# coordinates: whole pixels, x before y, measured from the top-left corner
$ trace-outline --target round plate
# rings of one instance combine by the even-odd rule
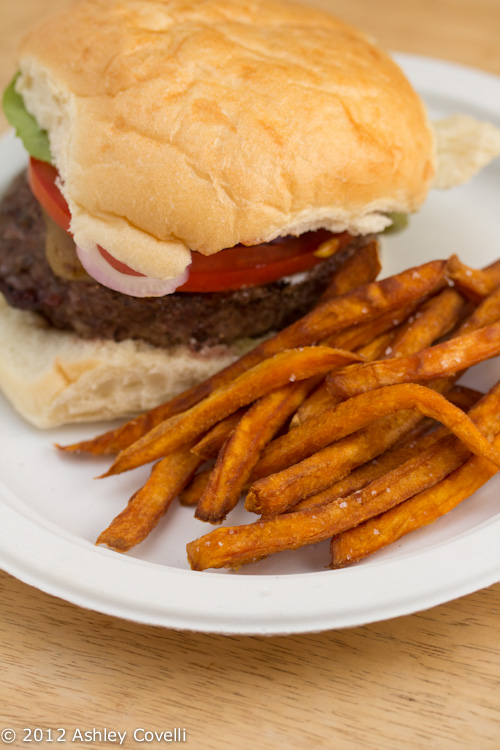
[[[105,528],[147,476],[147,469],[101,481],[92,480],[109,464],[99,459],[60,456],[53,447],[53,441],[69,442],[90,437],[109,425],[81,425],[45,432],[36,431],[21,420],[5,401],[0,401],[0,564],[7,572],[47,592],[87,608],[144,623],[197,631],[239,634],[276,634],[305,632],[358,625],[417,611],[488,586],[500,579],[500,544],[499,482],[496,478],[440,521],[413,534],[354,567],[338,571],[328,571],[328,543],[281,554],[234,572],[192,572],[187,567],[185,543],[207,532],[207,527],[194,519],[190,509],[174,506],[149,538],[126,556],[93,545],[100,531]],[[448,192],[433,191],[422,211],[412,219],[408,231],[383,239],[384,275],[391,274],[411,265],[457,252],[464,261],[480,267],[496,259],[500,246],[498,211],[500,195],[500,164],[498,160],[468,184]],[[433,118],[461,111],[500,125],[500,78],[439,61],[398,55],[399,62],[428,105]],[[11,134],[0,141],[2,190],[26,160],[22,149]],[[486,389],[500,377],[499,361],[492,361],[475,369],[467,382]],[[252,520],[239,508],[232,514],[231,525]]]

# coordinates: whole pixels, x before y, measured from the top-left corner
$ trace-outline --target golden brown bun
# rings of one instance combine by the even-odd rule
[[[177,346],[167,351],[150,346],[144,342],[129,340],[117,343],[109,340],[84,340],[74,334],[53,329],[39,316],[33,313],[11,308],[0,293],[0,389],[23,417],[39,428],[48,428],[72,422],[95,421],[135,414],[151,408],[208,377],[231,362],[245,351],[243,343],[238,350],[218,347],[201,354],[192,353],[186,346]]]
[[[59,13],[28,35],[20,51],[21,76],[18,86],[29,109],[48,132],[73,217],[72,229],[79,244],[85,247],[96,242],[134,268],[158,277],[177,276],[188,261],[187,247],[208,255],[239,243],[254,244],[320,227],[362,233],[380,230],[388,223],[383,213],[390,211],[414,212],[424,200],[433,177],[433,139],[422,103],[395,63],[366,36],[323,12],[280,0],[154,0],[82,0]]]

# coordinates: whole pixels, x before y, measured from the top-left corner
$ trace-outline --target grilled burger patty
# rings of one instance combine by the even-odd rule
[[[366,237],[355,238],[348,247],[305,273],[265,285],[227,292],[199,293],[176,293],[163,297],[136,298],[121,294],[92,281],[68,281],[55,275],[47,261],[45,251],[45,227],[41,211],[23,174],[16,178],[2,202],[0,209],[0,290],[12,306],[37,312],[56,328],[74,331],[83,338],[104,338],[118,341],[129,338],[144,340],[155,346],[164,347],[179,344],[187,344],[194,349],[222,344],[230,344],[240,337],[255,337],[285,327],[306,313],[318,299],[336,267],[359,246],[368,242]]]

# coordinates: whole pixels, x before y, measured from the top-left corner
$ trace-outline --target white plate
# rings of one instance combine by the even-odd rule
[[[98,534],[122,508],[148,472],[144,470],[98,482],[91,479],[108,465],[100,460],[61,456],[52,447],[53,441],[67,442],[95,435],[103,425],[79,426],[39,433],[21,421],[5,402],[0,402],[0,564],[7,572],[45,591],[82,606],[135,621],[190,630],[238,634],[296,633],[357,625],[418,611],[500,581],[500,529],[499,482],[496,478],[446,517],[352,568],[334,572],[325,569],[328,559],[328,543],[290,553],[284,553],[244,568],[240,573],[187,570],[185,543],[207,532],[207,526],[193,519],[191,510],[175,506],[147,540],[126,557],[92,545]],[[422,212],[412,221],[408,232],[384,240],[384,273],[393,273],[413,264],[458,252],[464,260],[480,267],[496,258],[500,250],[500,164],[499,160],[466,186],[446,193],[433,192]],[[428,103],[433,118],[459,111],[500,124],[500,78],[434,60],[399,56],[405,71]],[[4,186],[23,163],[23,151],[10,135],[0,142]],[[472,382],[486,387],[500,377],[499,361],[492,361],[476,370]],[[239,509],[231,519],[231,524],[249,521]]]

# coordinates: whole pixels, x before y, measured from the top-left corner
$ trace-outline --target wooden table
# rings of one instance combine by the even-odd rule
[[[497,750],[500,746],[499,682],[500,672],[500,585],[419,614],[351,630],[293,637],[251,638],[189,634],[133,624],[83,610],[28,587],[6,574],[0,574],[2,611],[1,638],[0,728],[13,727],[19,735],[12,747],[22,747],[23,727],[51,729],[56,740],[62,727],[69,743],[76,729],[129,732],[124,747],[136,747],[131,733],[137,728],[161,731],[178,727],[186,731],[186,745],[204,750],[232,748],[269,750],[314,747],[332,749],[387,750],[446,749]],[[321,0],[322,4],[373,34],[387,47],[450,59],[500,74],[500,0],[349,0]],[[64,4],[64,0],[2,0],[0,27],[0,84],[5,84],[14,71],[14,51],[24,27]],[[112,742],[95,736],[97,746],[113,746]],[[88,746],[76,740],[71,746]],[[154,741],[141,746],[165,744]]]

